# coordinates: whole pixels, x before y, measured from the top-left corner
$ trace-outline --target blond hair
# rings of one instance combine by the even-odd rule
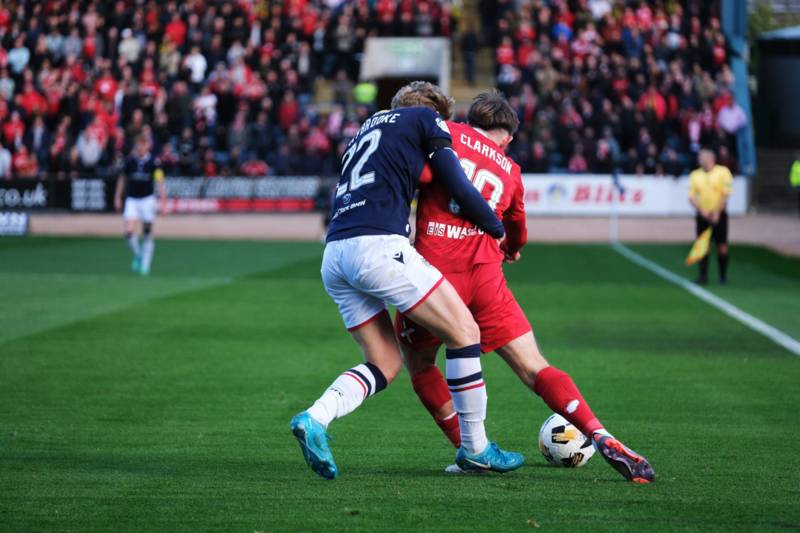
[[[446,95],[438,86],[426,81],[415,81],[406,85],[399,89],[392,99],[391,104],[391,109],[422,106],[430,108],[439,113],[439,115],[446,119],[450,119],[453,115],[455,102],[453,98]]]

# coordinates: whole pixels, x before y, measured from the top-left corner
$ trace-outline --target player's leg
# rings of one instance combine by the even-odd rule
[[[326,246],[322,266],[322,276],[326,290],[338,306],[344,322],[363,352],[365,362],[343,371],[308,409],[296,415],[290,422],[290,427],[301,448],[304,458],[313,471],[327,479],[333,479],[339,474],[327,442],[327,427],[333,420],[343,417],[357,408],[368,398],[383,390],[396,375],[402,365],[401,358],[391,321],[381,300],[353,286],[352,281],[354,268],[353,263],[369,261],[369,250],[360,250],[356,242],[338,241]]]
[[[155,220],[156,210],[156,204],[155,197],[152,196],[141,200],[141,212],[140,214],[142,221],[143,232],[141,252],[141,262],[140,273],[143,275],[148,275],[150,271],[155,248],[155,241],[153,231],[153,225]]]
[[[351,334],[361,349],[365,362],[348,369],[340,374],[317,401],[307,410],[309,414],[326,427],[334,420],[350,413],[360,406],[366,399],[384,390],[394,379],[402,366],[401,355],[395,338],[391,318],[385,309],[362,326],[351,330]]]
[[[552,410],[565,418],[593,441],[608,462],[628,479],[650,481],[655,477],[645,458],[625,447],[608,433],[599,421],[569,374],[549,364],[539,349],[529,323],[518,303],[508,288],[500,266],[482,265],[473,283],[478,287],[473,297],[473,307],[476,320],[480,326],[484,351],[495,350],[526,385],[546,403]]]
[[[706,284],[708,279],[707,272],[708,274],[708,255],[704,256],[698,263],[698,267],[699,271],[698,276],[695,281],[697,284],[702,285]],[[709,221],[704,218],[698,213],[696,215],[696,237],[699,237],[710,225]]]
[[[654,480],[654,472],[645,458],[626,447],[609,433],[599,421],[569,374],[555,367],[549,365],[539,350],[532,333],[530,332],[497,349],[497,352],[515,372],[552,410],[565,418],[583,433],[591,438],[595,446],[609,464],[629,480],[637,482],[649,482]]]
[[[450,283],[445,280],[430,294],[426,300],[415,307],[404,312],[413,322],[421,325],[443,341],[446,347],[446,371],[447,383],[452,396],[455,409],[458,413],[463,446],[471,453],[479,453],[485,449],[488,443],[484,425],[487,407],[487,397],[480,360],[480,334],[477,326],[468,310]]]
[[[441,342],[419,325],[412,322],[398,312],[395,318],[395,332],[399,341],[404,363],[409,373],[414,391],[439,428],[456,449],[461,446],[461,438],[458,418],[444,377],[436,365],[436,358]]]
[[[497,352],[524,383],[544,401],[552,410],[565,418],[587,436],[604,429],[570,376],[565,372],[550,365],[540,352],[532,332],[528,332],[497,349]]]
[[[132,254],[131,270],[138,273],[140,265],[141,255],[141,246],[139,236],[137,233],[138,217],[136,206],[136,200],[132,198],[126,198],[123,211],[123,220],[124,238],[131,250]]]
[[[446,344],[446,374],[447,382],[458,416],[462,442],[458,452],[457,460],[476,468],[503,471],[517,469],[525,460],[520,454],[505,452],[487,439],[484,423],[486,416],[487,396],[482,374],[480,359],[480,333],[474,319],[454,287],[405,240],[387,239],[386,256],[403,259],[395,262],[393,277],[397,285],[388,292],[386,300],[411,320],[427,329]]]
[[[728,253],[728,217],[727,213],[724,209],[720,215],[718,223],[713,230],[715,234],[714,237],[717,247],[717,255],[719,278],[719,282],[724,285],[727,281],[727,273],[729,256]]]
[[[361,348],[366,362],[343,371],[314,403],[311,407],[295,416],[290,423],[290,427],[300,446],[307,463],[314,472],[327,479],[337,478],[338,470],[328,444],[327,426],[334,420],[343,417],[357,409],[366,399],[384,390],[397,374],[402,366],[400,354],[389,315],[385,310],[381,310],[374,319],[368,320],[363,326],[350,332]]]

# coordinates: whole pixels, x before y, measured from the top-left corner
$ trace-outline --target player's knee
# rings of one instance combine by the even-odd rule
[[[480,343],[480,329],[470,314],[465,314],[453,325],[451,337],[448,343],[448,347],[462,347]]]
[[[143,223],[143,234],[146,235],[150,235],[152,231],[152,223],[148,222],[144,222],[146,223]]]
[[[379,366],[380,369],[386,379],[387,384],[392,383],[399,373],[402,368],[403,364],[401,360],[389,359],[381,362]]]
[[[719,254],[722,255],[727,255],[728,253],[728,245],[726,244],[719,244],[717,248]]]

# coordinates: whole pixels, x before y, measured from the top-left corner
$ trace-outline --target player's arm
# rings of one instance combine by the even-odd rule
[[[464,216],[492,237],[499,239],[504,237],[505,231],[501,222],[477,189],[468,180],[453,148],[450,133],[445,121],[441,119],[437,113],[431,110],[427,110],[422,113],[418,122],[420,138],[434,176],[443,183],[463,212]]]
[[[126,179],[124,173],[120,173],[117,180],[116,185],[114,199],[114,206],[116,211],[121,211],[123,206],[122,197],[125,186]]]
[[[505,235],[504,226],[482,196],[467,178],[452,147],[450,142],[436,139],[430,148],[429,163],[435,177],[443,183],[466,217],[480,228],[493,237],[499,239]]]
[[[506,262],[515,262],[519,257],[519,251],[524,246],[527,241],[527,222],[524,204],[524,189],[521,181],[521,177],[517,174],[517,186],[512,197],[509,208],[503,214],[503,222],[506,232],[506,239],[501,245],[501,249],[504,253]]]

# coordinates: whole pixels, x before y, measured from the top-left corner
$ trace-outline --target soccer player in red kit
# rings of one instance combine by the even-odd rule
[[[502,262],[512,263],[518,260],[527,236],[523,186],[519,167],[503,154],[519,124],[518,117],[500,92],[493,90],[475,96],[468,113],[468,125],[448,122],[455,150],[467,175],[502,221],[506,230],[505,240],[500,243],[460,216],[446,189],[423,172],[417,210],[415,247],[425,259],[438,268],[457,290],[479,325],[481,337],[481,353],[496,351],[531,390],[541,397],[553,411],[563,416],[588,437],[607,462],[631,482],[646,483],[655,480],[654,472],[645,458],[625,446],[605,430],[568,374],[550,365],[540,353],[528,321],[506,283],[502,268]],[[448,439],[458,448],[462,437],[459,423],[450,395],[482,382],[482,376],[468,376],[459,380],[445,380],[435,363],[441,341],[398,311],[395,326],[415,392]]]

